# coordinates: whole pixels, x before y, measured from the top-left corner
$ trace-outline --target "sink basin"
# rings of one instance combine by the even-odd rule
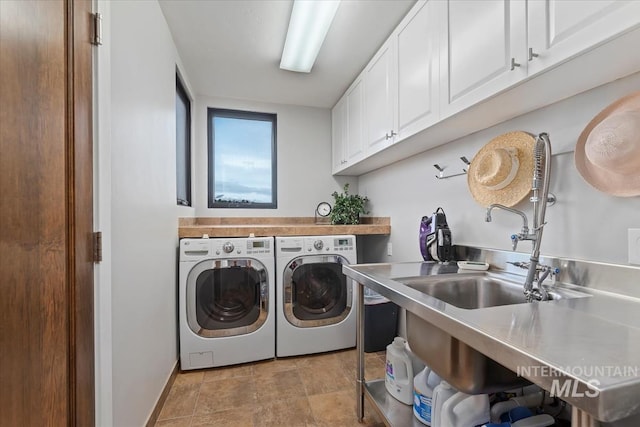
[[[407,337],[411,349],[444,379],[457,389],[469,394],[489,393],[517,388],[530,383],[525,379],[452,336],[447,332],[435,326],[407,310],[407,321],[406,325]],[[524,277],[520,283],[489,272],[479,272],[447,275],[399,278],[395,280],[441,301],[462,309],[473,310],[497,306],[526,303],[523,291]],[[566,289],[555,289],[549,292],[552,300],[586,297],[591,295]]]
[[[397,281],[446,303],[465,309],[475,309],[495,306],[525,303],[522,284],[475,274],[457,274],[450,278],[446,278],[442,276],[420,277],[401,279],[397,279]]]
[[[526,303],[523,288],[524,277],[521,282],[509,280],[491,273],[469,273],[463,274],[432,276],[423,276],[393,279],[397,281],[446,303],[464,309],[476,309],[497,306]],[[555,289],[548,292],[552,300],[586,297],[590,295],[566,289]]]

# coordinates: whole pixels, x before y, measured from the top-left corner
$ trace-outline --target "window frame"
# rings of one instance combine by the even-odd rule
[[[187,189],[186,196],[186,200],[180,199],[178,184],[179,180],[178,178],[180,171],[178,164],[178,148],[177,132],[178,122],[176,116],[176,202],[178,206],[191,207],[193,206],[192,191],[192,134],[191,130],[192,124],[192,116],[191,111],[192,103],[178,72],[176,72],[176,95],[187,105],[186,118],[186,132],[185,157],[186,161],[185,170],[186,177],[185,175]]]
[[[207,111],[208,179],[208,208],[214,208],[264,209],[277,209],[277,114],[209,107]],[[272,127],[271,140],[271,187],[272,201],[264,203],[217,202],[215,199],[215,152],[214,148],[215,140],[214,136],[215,132],[213,121],[214,117],[221,117],[228,118],[270,122]]]

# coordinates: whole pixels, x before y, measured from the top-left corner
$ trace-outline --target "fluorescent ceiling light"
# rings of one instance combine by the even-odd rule
[[[280,65],[280,69],[306,73],[310,72],[340,3],[340,0],[294,0],[292,12]]]

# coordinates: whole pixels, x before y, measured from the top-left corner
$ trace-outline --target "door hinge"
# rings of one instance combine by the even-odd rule
[[[94,263],[100,263],[102,260],[102,233],[98,231],[93,233],[93,259]]]
[[[91,43],[94,45],[102,45],[102,15],[99,13],[91,13],[92,17],[93,33]]]

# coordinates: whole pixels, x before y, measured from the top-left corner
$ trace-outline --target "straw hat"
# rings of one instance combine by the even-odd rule
[[[515,205],[526,197],[531,191],[534,163],[533,154],[535,139],[532,135],[519,131],[503,134],[493,139],[479,150],[471,162],[467,177],[469,189],[474,199],[481,205],[486,207],[495,203],[510,207]]]
[[[628,197],[640,195],[640,91],[619,99],[607,107],[592,119],[579,136],[575,151],[575,163],[578,171],[587,182],[598,190],[615,196]]]

